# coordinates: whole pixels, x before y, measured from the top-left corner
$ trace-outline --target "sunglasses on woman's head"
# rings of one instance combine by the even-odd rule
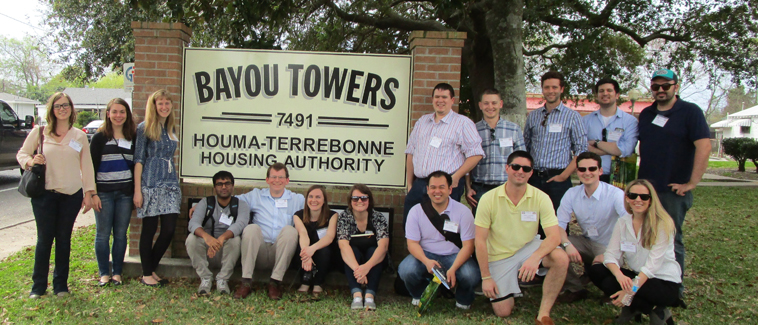
[[[597,171],[599,167],[595,166],[590,166],[592,167],[577,167],[577,170],[580,172],[586,172],[588,169],[590,172],[594,172]]]
[[[647,201],[651,199],[651,195],[649,194],[644,194],[629,192],[628,194],[627,192],[627,197],[631,200],[635,200],[639,197],[642,201]]]
[[[652,84],[651,86],[651,90],[656,91],[660,91],[658,90],[662,88],[664,91],[668,91],[671,87],[675,85],[675,84],[666,83],[664,84]]]
[[[352,202],[358,202],[359,200],[365,202],[367,202],[369,199],[369,197],[364,195],[365,196],[352,196],[351,198]]]
[[[509,164],[514,171],[518,171],[522,169],[523,169],[524,172],[527,173],[531,172],[533,168],[528,166],[524,166],[517,164]]]

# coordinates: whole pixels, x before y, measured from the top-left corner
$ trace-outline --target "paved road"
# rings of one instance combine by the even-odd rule
[[[0,229],[25,221],[33,220],[33,216],[30,199],[23,197],[17,190],[18,184],[21,178],[19,169],[0,171]]]

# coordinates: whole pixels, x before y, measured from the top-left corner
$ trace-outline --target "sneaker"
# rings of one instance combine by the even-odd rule
[[[523,288],[528,288],[540,286],[542,285],[544,281],[544,277],[536,275],[535,275],[533,280],[532,280],[528,282],[523,282],[520,280],[518,281],[518,285]]]
[[[363,298],[358,297],[354,297],[352,302],[351,305],[351,309],[354,310],[359,310],[364,308]]]
[[[373,298],[365,298],[365,300],[364,305],[367,310],[376,310],[377,307]]]
[[[230,289],[228,285],[228,281],[223,279],[217,279],[216,282],[217,290],[219,293],[226,294],[230,294]]]
[[[29,296],[29,299],[38,299],[42,296],[41,295],[33,293],[32,292]]]
[[[212,288],[212,279],[210,278],[201,278],[201,282],[199,287],[197,291],[198,295],[206,295],[210,293]]]
[[[70,293],[66,291],[62,291],[57,293],[56,292],[56,296],[59,298],[64,298],[68,296],[69,294]]]
[[[455,306],[460,309],[465,310],[469,310],[471,306],[472,305],[463,305],[457,302],[456,301],[456,305]]]
[[[419,306],[420,302],[420,299],[414,298],[413,298],[411,302],[412,305],[415,306]]]

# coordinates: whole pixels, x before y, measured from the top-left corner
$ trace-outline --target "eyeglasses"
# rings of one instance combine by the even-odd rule
[[[667,91],[673,86],[677,84],[666,83],[664,84],[652,84],[651,86],[651,90],[654,91],[659,91],[662,87],[663,91]]]
[[[590,167],[577,167],[577,170],[580,172],[586,172],[588,169],[590,172],[594,172],[598,170],[600,168],[597,166],[592,166]]]
[[[359,200],[365,202],[369,201],[369,197],[364,195],[365,196],[352,196],[351,198],[352,202],[358,202]]]
[[[607,129],[602,129],[602,134],[601,132],[602,138],[602,140],[603,142],[607,142]]]
[[[215,186],[220,187],[232,186],[232,183],[230,182],[219,182],[215,184]]]
[[[548,122],[548,117],[550,114],[550,112],[547,112],[544,116],[544,118],[542,122],[541,123],[541,124],[543,127],[546,126],[547,120]]]
[[[518,171],[522,169],[523,169],[524,172],[527,173],[531,172],[533,169],[532,167],[519,165],[520,164],[510,164],[507,166],[510,166],[514,171]]]
[[[53,107],[56,110],[62,110],[69,109],[71,107],[70,103],[65,103],[61,104],[54,104]]]
[[[492,141],[496,140],[495,131],[497,130],[493,129],[490,129],[490,133],[491,139]]]
[[[642,201],[647,201],[651,199],[651,194],[642,194],[630,192],[628,194],[627,192],[627,197],[631,200],[635,200],[639,197]]]

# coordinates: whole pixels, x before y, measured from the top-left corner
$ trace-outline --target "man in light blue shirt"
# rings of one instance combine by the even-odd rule
[[[627,157],[634,153],[638,137],[638,122],[636,118],[618,108],[616,103],[619,98],[620,87],[617,81],[609,78],[603,78],[597,82],[594,88],[597,103],[600,105],[600,109],[583,117],[582,121],[587,131],[588,151],[601,155],[604,171],[600,178],[601,181],[610,182],[611,162],[611,156]]]
[[[600,156],[591,152],[583,152],[576,157],[577,175],[582,184],[568,190],[563,197],[557,213],[559,225],[562,229],[567,230],[573,214],[582,230],[581,234],[568,236],[566,231],[561,231],[561,245],[566,251],[572,263],[583,263],[586,271],[596,260],[602,263],[602,259],[617,220],[627,214],[624,205],[624,191],[614,186],[599,180],[599,176],[603,174],[603,162]],[[580,278],[570,266],[562,289],[568,292],[560,296],[557,301],[567,303],[586,298],[588,292],[584,287]]]
[[[245,228],[241,237],[242,282],[235,292],[234,298],[243,299],[251,293],[253,269],[272,269],[271,280],[268,286],[268,297],[275,300],[281,299],[282,295],[281,281],[293,257],[298,244],[298,234],[293,225],[293,217],[296,211],[303,209],[305,200],[302,194],[295,193],[285,188],[289,181],[289,175],[286,166],[281,163],[275,163],[268,168],[266,179],[269,189],[254,189],[250,192],[239,196],[240,200],[245,202],[250,206],[252,223]]]

